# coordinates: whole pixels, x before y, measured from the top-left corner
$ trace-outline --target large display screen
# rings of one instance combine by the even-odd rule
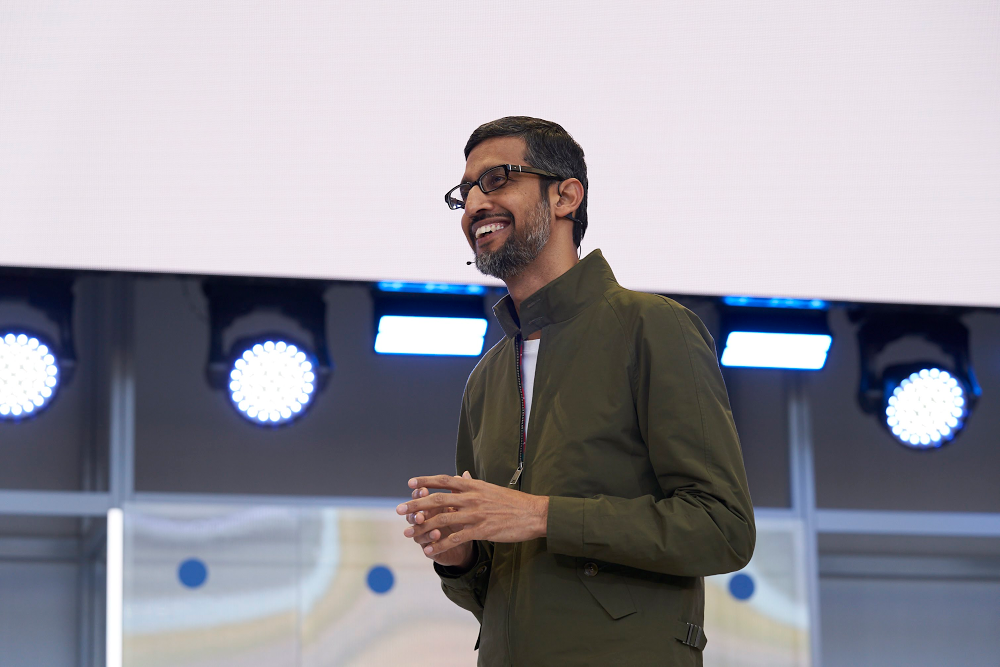
[[[124,525],[124,667],[375,667],[396,666],[470,667],[476,664],[477,619],[447,599],[428,559],[401,533],[406,524],[394,511],[395,502],[363,507],[345,500],[343,507],[301,507],[198,505],[182,503],[126,505]],[[801,522],[789,519],[757,519],[757,545],[752,561],[740,572],[706,578],[705,630],[708,641],[704,656],[705,667],[809,667],[810,633]]]
[[[601,248],[625,287],[676,294],[777,296],[839,300],[1000,306],[1000,20],[998,1],[909,2],[905,0],[749,3],[533,1],[404,3],[383,0],[323,3],[292,0],[259,3],[98,0],[74,3],[21,0],[0,6],[0,265],[366,280],[489,282],[466,262],[472,253],[442,195],[463,175],[465,141],[478,124],[506,115],[534,115],[559,122],[584,146],[590,171],[590,226],[582,251]]]

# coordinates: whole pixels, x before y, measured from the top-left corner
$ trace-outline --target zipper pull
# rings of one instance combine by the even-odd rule
[[[515,485],[518,481],[521,474],[523,470],[523,462],[520,462],[514,474],[509,483],[509,485]]]

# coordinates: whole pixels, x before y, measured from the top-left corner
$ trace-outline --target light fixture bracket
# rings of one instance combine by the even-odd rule
[[[228,388],[233,349],[224,349],[223,337],[234,321],[257,310],[277,312],[295,321],[310,334],[313,352],[316,360],[316,389],[321,390],[329,379],[334,367],[328,348],[326,332],[326,304],[323,297],[326,289],[326,283],[279,279],[243,278],[207,278],[201,287],[208,300],[210,338],[206,376],[211,387],[221,390]]]
[[[862,321],[857,333],[859,346],[860,372],[858,403],[865,413],[881,416],[883,410],[884,390],[882,374],[876,371],[874,361],[888,344],[908,336],[916,336],[936,345],[953,362],[947,370],[956,374],[968,386],[969,413],[973,409],[981,393],[981,388],[977,381],[970,361],[968,328],[959,320],[958,314],[939,312],[924,312],[917,310],[885,310],[856,315],[853,319]]]

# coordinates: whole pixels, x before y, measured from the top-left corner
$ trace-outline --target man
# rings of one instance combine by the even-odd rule
[[[433,561],[446,596],[481,620],[479,666],[617,665],[700,665],[706,640],[703,632],[704,576],[739,569],[749,561],[755,544],[754,520],[737,434],[711,336],[698,317],[669,298],[622,289],[599,249],[578,260],[578,247],[587,227],[587,175],[582,149],[559,124],[526,117],[508,117],[480,126],[467,141],[464,181],[445,196],[450,207],[464,209],[461,226],[474,252],[477,269],[506,281],[509,293],[493,308],[506,336],[482,357],[467,382],[461,409],[456,453],[458,475],[411,478],[412,500],[396,508],[412,524],[405,531]]]

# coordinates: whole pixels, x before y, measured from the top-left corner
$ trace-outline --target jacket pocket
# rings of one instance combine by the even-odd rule
[[[577,574],[582,583],[607,613],[615,620],[620,619],[636,612],[636,607],[624,577],[616,572],[603,569],[607,567],[597,561],[583,560],[576,566]]]

